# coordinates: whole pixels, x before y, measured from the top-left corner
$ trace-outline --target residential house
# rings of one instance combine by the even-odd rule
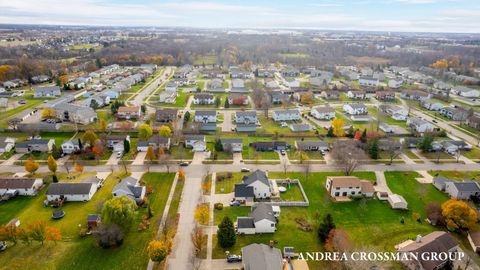
[[[408,240],[395,246],[395,247],[399,253],[414,254],[452,254],[458,252],[459,245],[457,241],[448,233],[441,231],[436,231],[424,236],[418,235],[415,240]],[[401,262],[410,270],[434,270],[443,269],[450,261],[451,256],[406,256],[411,260],[402,260]]]
[[[234,120],[236,124],[256,124],[258,121],[256,111],[236,111],[235,113]]]
[[[367,97],[366,91],[356,90],[358,91],[352,90],[351,90],[347,92],[347,97],[351,99],[366,99]]]
[[[286,78],[285,80],[287,84],[288,87],[296,88],[300,87],[300,81],[295,78]]]
[[[388,104],[390,105],[387,105],[381,106],[381,108],[384,112],[388,114],[395,120],[399,121],[403,121],[407,120],[408,114],[408,109],[404,107],[395,105]]]
[[[436,81],[435,83],[434,81],[433,87],[440,90],[449,91],[453,88],[453,85],[452,85],[448,83],[446,83],[442,81]]]
[[[388,87],[393,89],[397,89],[401,87],[403,83],[403,79],[399,78],[394,78],[396,79],[390,79],[388,82]]]
[[[438,175],[434,177],[433,176],[432,183],[437,189],[441,191],[445,191],[446,187],[446,183],[449,182],[453,182],[454,180],[449,179],[440,175]]]
[[[174,78],[187,78],[188,74],[193,70],[193,67],[190,65],[185,65],[183,66],[177,70],[176,70],[174,74]]]
[[[93,122],[97,119],[97,114],[92,108],[73,104],[64,102],[56,104],[52,107],[55,110],[57,118],[63,121],[68,121],[74,123],[83,124],[87,125]]]
[[[292,124],[290,124],[289,127],[292,132],[305,132],[310,131],[312,130],[312,126],[310,124],[306,123],[297,123],[299,124],[294,123]]]
[[[283,141],[274,141],[270,142],[258,142],[250,143],[249,147],[250,146],[253,147],[257,151],[275,151],[288,150],[290,149],[290,145]]]
[[[236,183],[234,189],[234,199],[248,206],[253,204],[255,196],[254,193],[254,188],[253,186],[249,186],[243,183]]]
[[[3,87],[7,89],[10,89],[19,87],[25,85],[25,82],[19,79],[14,79],[16,80],[7,81],[3,83]]]
[[[379,83],[379,80],[375,78],[368,76],[361,76],[359,79],[359,84],[362,86],[373,87],[377,87]]]
[[[301,119],[301,118],[299,110],[295,109],[291,109],[293,110],[274,110],[272,114],[272,119],[275,121],[297,121]]]
[[[48,76],[46,75],[37,75],[39,76],[34,76],[31,78],[31,82],[34,84],[44,83],[49,81],[52,79]]]
[[[0,197],[6,194],[17,191],[19,195],[26,196],[32,196],[36,195],[39,190],[43,185],[43,180],[40,178],[34,179],[36,178],[12,177],[0,177]]]
[[[419,133],[431,132],[435,129],[433,125],[426,121],[422,119],[414,117],[409,117],[406,124],[415,131]]]
[[[320,107],[313,107],[310,113],[313,117],[319,120],[330,120],[334,118],[335,118],[335,110],[331,107],[327,106],[324,106]]]
[[[90,201],[97,190],[97,184],[91,183],[78,182],[76,183],[52,183],[50,184],[46,193],[48,201],[52,201],[64,199],[67,201]]]
[[[201,135],[187,135],[185,139],[185,147],[192,148],[192,151],[195,152],[202,152],[206,151],[206,145],[205,136]]]
[[[480,196],[480,187],[478,183],[474,181],[465,181],[463,182],[451,181],[445,183],[445,191],[450,197],[461,200],[468,200],[472,198],[470,197],[475,197]]]
[[[279,91],[274,91],[272,92],[271,93],[271,98],[272,104],[276,105],[281,104],[285,101],[286,101],[290,100],[290,96],[287,94],[283,93]]]
[[[168,82],[166,86],[165,87],[165,91],[167,91],[176,92],[178,87],[178,85],[174,82]]]
[[[61,147],[62,149],[62,153],[67,154],[71,154],[80,151],[80,144],[79,140],[66,140],[62,143]]]
[[[83,103],[86,107],[90,107],[94,109],[100,108],[106,106],[110,104],[110,96],[109,96],[102,93],[95,95],[85,99],[83,102]]]
[[[16,139],[12,137],[0,137],[0,154],[4,153],[9,152],[15,147],[15,143]]]
[[[107,148],[113,149],[114,152],[123,152],[124,150],[124,141],[126,140],[130,142],[130,136],[128,135],[110,135],[105,138]]]
[[[281,75],[284,77],[295,77],[300,76],[300,71],[292,66],[290,65],[289,65],[285,67],[281,70]]]
[[[354,176],[328,176],[326,182],[326,188],[330,196],[334,198],[341,197],[356,197],[358,196],[373,197],[375,191],[371,182],[366,180],[362,180]]]
[[[178,94],[175,92],[163,91],[165,92],[160,93],[159,98],[159,102],[162,103],[167,103],[172,104],[176,102],[176,99]]]
[[[339,91],[331,90],[325,90],[324,92],[323,90],[320,96],[325,99],[328,100],[330,100],[339,99],[340,95],[340,93]]]
[[[117,113],[117,118],[124,119],[135,119],[140,117],[141,115],[141,107],[139,106],[122,106],[118,108]]]
[[[466,124],[470,127],[475,129],[480,130],[480,114],[473,114],[466,119]]]
[[[242,263],[243,269],[248,270],[281,270],[283,266],[283,262],[281,252],[279,249],[262,244],[258,244],[254,243],[256,244],[251,244],[242,248]]]
[[[155,151],[159,149],[160,148],[166,149],[170,149],[170,138],[168,138],[162,137],[157,134],[146,140],[139,140],[137,143],[137,151],[140,152],[145,152],[147,151],[149,146],[152,146],[153,150]]]
[[[118,89],[112,88],[111,89],[107,89],[102,92],[103,95],[110,97],[110,99],[117,99],[120,95],[120,91],[116,90]]]
[[[208,110],[202,111],[196,110],[198,111],[195,111],[194,121],[196,122],[207,123],[216,123],[217,121],[217,112],[214,110]]]
[[[210,105],[214,104],[215,100],[215,98],[213,95],[209,94],[195,94],[193,97],[192,103],[196,105]]]
[[[449,119],[456,121],[463,121],[467,119],[469,112],[466,110],[458,108],[448,107],[450,106],[445,106],[440,109],[439,114]]]
[[[247,105],[249,102],[248,97],[244,95],[240,94],[232,94],[227,97],[228,103],[229,105],[240,106]]]
[[[274,89],[279,87],[279,86],[276,80],[272,79],[265,79],[264,83],[266,88]]]
[[[261,202],[252,206],[252,210],[248,217],[237,217],[237,234],[252,234],[269,233],[273,233],[276,231],[277,217],[279,217],[275,215],[276,211],[280,207],[269,204]]]
[[[463,86],[455,86],[451,89],[451,93],[454,94],[464,97],[471,98],[476,98],[480,97],[480,91],[475,89],[470,88]]]
[[[36,87],[32,90],[34,90],[34,93],[33,97],[36,98],[52,97],[61,96],[61,91],[60,87],[56,86],[45,86],[41,87]]]
[[[232,88],[244,88],[245,86],[245,81],[242,79],[234,79],[230,82],[232,83]]]
[[[139,185],[138,181],[139,180],[135,178],[130,176],[125,178],[113,188],[112,193],[113,196],[116,197],[122,196],[126,196],[134,201],[138,204],[142,202],[143,202],[144,199],[146,194],[146,187],[144,186]]]
[[[242,152],[243,146],[243,140],[240,138],[221,138],[220,140],[222,145],[223,151],[228,152]]]
[[[296,150],[305,151],[320,151],[324,152],[325,151],[329,151],[329,145],[327,142],[321,141],[312,141],[314,140],[300,141],[296,140],[295,143],[295,148]]]
[[[469,231],[468,234],[467,238],[474,252],[479,253],[480,251],[480,231]]]
[[[36,139],[28,141],[17,143],[15,147],[17,153],[21,153],[40,152],[51,152],[54,144],[54,140],[52,139]]]
[[[388,101],[395,100],[395,92],[391,91],[377,91],[375,94],[375,98],[378,100],[384,101]]]
[[[387,200],[390,205],[392,209],[408,209],[408,205],[407,201],[403,198],[403,196],[396,194],[388,194],[388,196]]]
[[[393,127],[385,123],[380,123],[379,125],[379,129],[386,133],[394,133],[394,131],[395,131]]]
[[[437,111],[444,107],[444,105],[442,103],[438,102],[436,102],[430,99],[426,99],[421,102],[421,106],[426,109],[432,111]]]
[[[368,107],[361,103],[350,103],[348,104],[344,104],[343,106],[343,110],[347,113],[351,115],[356,115],[367,114],[368,112]]]
[[[176,109],[157,109],[155,113],[155,120],[158,122],[163,122],[163,123],[175,121],[177,118],[178,110]]]
[[[401,94],[401,98],[405,99],[422,101],[427,99],[430,98],[430,94],[426,92],[418,90],[403,90]]]
[[[254,189],[254,195],[256,199],[261,199],[270,198],[272,194],[272,186],[269,179],[268,178],[267,174],[263,171],[259,170],[256,170],[256,171],[247,176],[243,176],[242,183],[248,186],[252,186]]]

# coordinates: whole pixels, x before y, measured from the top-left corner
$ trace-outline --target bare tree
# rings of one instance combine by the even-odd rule
[[[386,140],[382,142],[381,149],[387,153],[389,160],[389,164],[392,164],[394,159],[395,159],[401,154],[403,149],[403,145],[398,141],[392,138],[387,138]]]
[[[202,228],[196,224],[191,234],[191,238],[195,251],[194,253],[197,258],[201,255],[205,248],[207,240],[207,236],[204,232]]]
[[[262,99],[261,101],[261,105],[260,107],[264,112],[265,117],[268,118],[268,114],[269,110],[272,106],[272,104],[270,96],[267,94],[265,94]]]
[[[332,148],[332,156],[335,162],[338,166],[342,167],[343,171],[346,175],[350,175],[362,162],[368,159],[367,155],[365,154],[364,150],[358,147],[357,146],[355,141],[349,141],[343,140],[341,141],[334,141]]]

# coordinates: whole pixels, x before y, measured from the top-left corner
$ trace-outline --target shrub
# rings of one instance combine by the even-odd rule
[[[222,210],[223,208],[223,204],[221,203],[215,203],[214,205],[214,209],[218,210]]]

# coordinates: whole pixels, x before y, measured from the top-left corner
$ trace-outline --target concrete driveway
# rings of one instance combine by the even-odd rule
[[[209,156],[209,152],[195,152],[193,158],[191,165],[192,164],[198,164],[196,165],[203,164],[203,159],[204,161],[206,157]]]
[[[109,158],[106,164],[107,165],[118,165],[119,158],[117,158],[115,151]]]
[[[96,177],[100,179],[104,179],[104,180],[112,173],[110,172],[97,172]]]
[[[133,162],[132,161],[132,165],[143,165],[144,163],[145,158],[146,156],[146,152],[138,152]]]
[[[374,187],[375,191],[383,192],[387,192],[389,194],[393,194],[387,184],[384,173],[383,171],[375,171],[376,179],[376,184]]]
[[[241,152],[239,153],[233,153],[233,164],[244,164],[240,161],[243,160],[242,154]]]
[[[11,165],[14,165],[15,161],[19,160],[24,154],[20,154],[22,153],[18,154],[15,154],[13,155],[8,159],[1,164],[7,166]]]
[[[213,259],[215,260],[206,261],[208,260],[203,260],[200,269],[203,270],[215,270],[236,269],[240,269],[242,268],[242,264],[240,262],[236,263],[229,263],[224,259]]]
[[[222,112],[224,116],[224,120],[221,126],[223,132],[230,132],[233,126],[232,123],[232,112],[228,111],[223,111],[225,112]]]

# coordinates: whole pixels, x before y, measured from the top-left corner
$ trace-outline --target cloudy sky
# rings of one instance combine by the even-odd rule
[[[480,32],[480,0],[289,0],[232,0],[228,1],[212,0],[201,1],[197,0],[178,1],[172,0],[163,1],[143,0],[0,0],[0,23],[86,25],[141,26],[227,27],[244,28],[301,28],[347,30],[423,31],[428,32],[465,32],[476,33]]]

